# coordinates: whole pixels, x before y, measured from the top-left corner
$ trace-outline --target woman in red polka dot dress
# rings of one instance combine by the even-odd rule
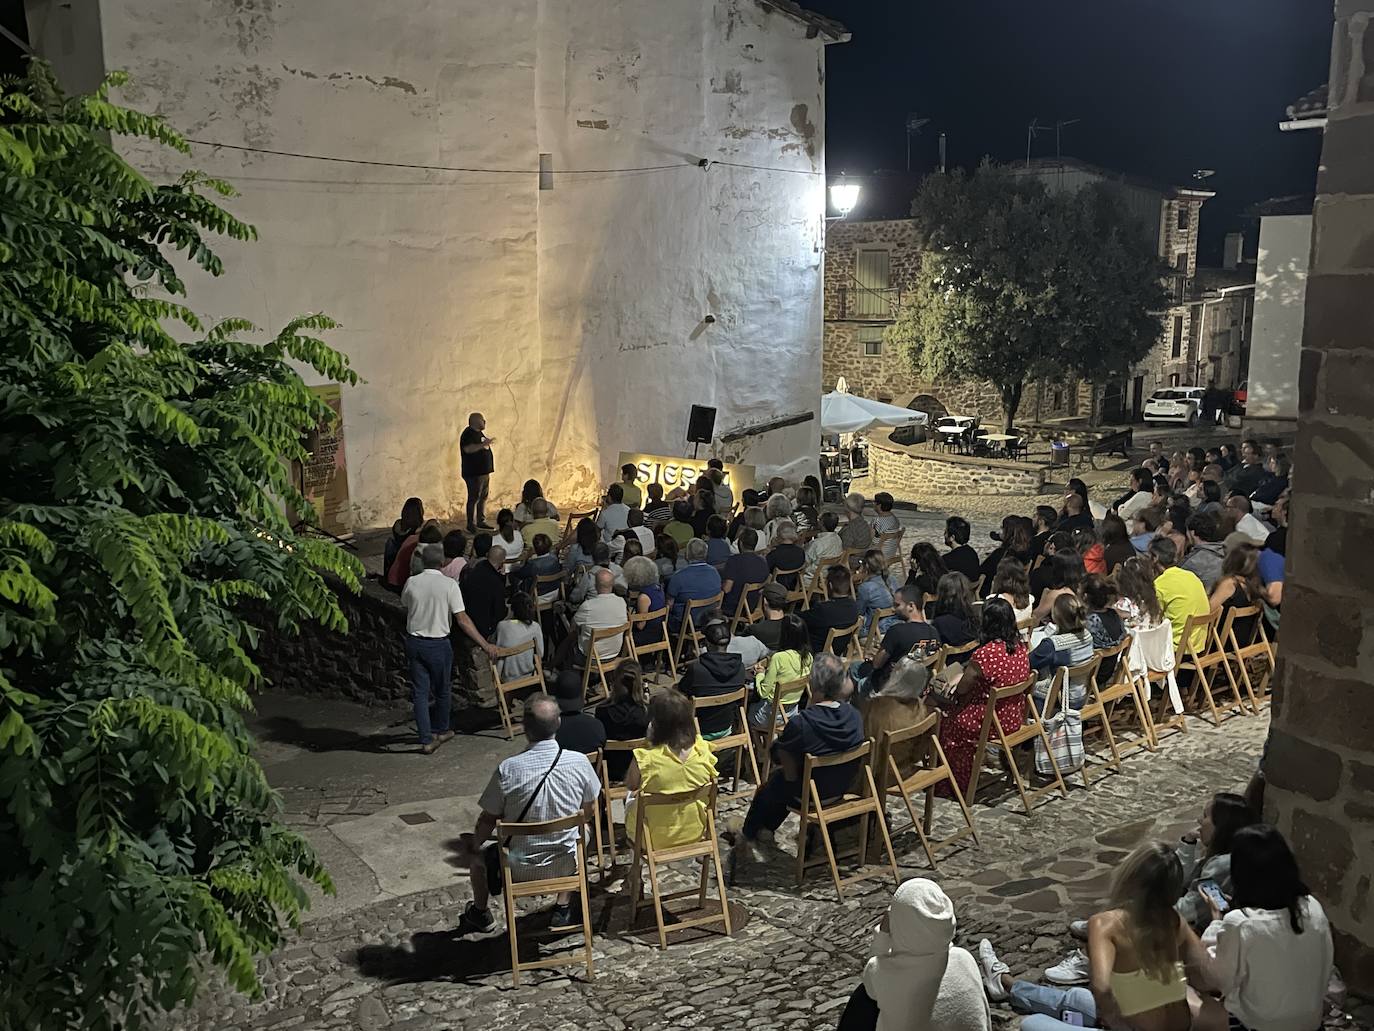
[[[1001,597],[990,599],[983,604],[979,648],[972,653],[960,679],[948,694],[934,697],[944,713],[941,724],[940,741],[961,792],[967,792],[972,777],[978,742],[992,690],[1024,683],[1031,675],[1028,649],[1018,633],[1014,611]],[[1005,733],[1009,733],[1023,725],[1026,710],[1025,695],[998,702],[997,715]]]

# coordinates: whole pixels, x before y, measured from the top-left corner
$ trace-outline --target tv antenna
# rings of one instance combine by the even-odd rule
[[[1057,159],[1062,157],[1062,132],[1064,128],[1083,121],[1079,118],[1066,120],[1058,120],[1055,125],[1056,155]]]
[[[1047,132],[1052,127],[1039,125],[1038,118],[1033,118],[1027,129],[1026,165],[1029,169],[1032,155],[1032,144],[1034,139],[1038,137],[1041,132]]]
[[[919,136],[923,127],[930,123],[932,119],[912,112],[907,117],[905,126],[907,147],[907,171],[911,172],[911,152],[912,140],[914,136]]]

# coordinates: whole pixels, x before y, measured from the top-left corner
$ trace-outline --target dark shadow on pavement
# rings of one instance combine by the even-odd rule
[[[416,751],[419,747],[414,731],[400,727],[374,733],[362,733],[344,728],[321,726],[309,726],[292,717],[273,716],[254,721],[253,728],[258,739],[271,742],[296,745],[313,752],[350,751],[368,753],[400,753]]]

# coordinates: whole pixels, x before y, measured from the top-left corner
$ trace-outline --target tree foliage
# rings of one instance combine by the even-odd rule
[[[293,536],[280,501],[307,512],[282,459],[302,457],[301,436],[331,412],[305,385],[293,362],[333,382],[356,382],[346,360],[314,335],[333,324],[321,314],[297,318],[266,343],[249,342],[253,327],[238,319],[205,328],[175,297],[185,292],[177,265],[189,262],[216,276],[223,271],[205,236],[253,239],[254,231],[217,206],[212,196],[231,196],[229,186],[192,172],[171,185],[154,185],[110,148],[108,135],[141,136],[184,152],[187,145],[160,120],[118,107],[106,98],[115,76],[93,96],[65,97],[45,66],[35,63],[25,79],[0,82],[0,679],[0,1022],[15,1028],[136,1027],[150,1011],[191,999],[209,958],[241,991],[257,992],[254,958],[274,946],[307,902],[303,881],[329,888],[329,879],[304,841],[274,822],[280,805],[253,756],[242,714],[259,673],[249,654],[257,631],[240,616],[250,599],[288,630],[309,619],[346,629],[324,571],[356,588],[361,567],[330,545]]]
[[[905,351],[917,373],[936,380],[991,382],[998,389],[1007,427],[1011,428],[1026,382],[1077,376],[1096,380],[1122,374],[1147,353],[1160,334],[1159,313],[1167,304],[1154,243],[1109,186],[1088,186],[1074,193],[1051,191],[1036,178],[1012,175],[986,164],[970,177],[960,172],[926,177],[912,207],[924,243],[915,286],[886,339]]]

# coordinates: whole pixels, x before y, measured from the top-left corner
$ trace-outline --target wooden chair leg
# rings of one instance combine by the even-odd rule
[[[651,855],[646,855],[646,862],[648,869],[650,888],[653,894],[653,901],[661,950],[666,951],[667,946],[665,920],[661,886],[658,882],[656,864]]]
[[[506,912],[506,917],[512,966],[513,986],[518,988],[520,984],[519,949],[517,926],[517,916],[514,898],[508,881],[503,887],[503,894]]]
[[[881,806],[881,797],[877,793],[871,767],[865,767],[865,772],[871,797],[877,802],[879,811],[876,815],[877,822],[883,838],[886,853],[894,878],[895,885],[900,885],[901,881],[890,836]],[[931,856],[932,868],[935,860]],[[866,832],[864,838],[865,843],[867,837]]]
[[[800,809],[796,869],[796,882],[799,887],[805,883],[805,869],[806,865],[805,856],[808,833],[810,824],[807,799],[803,799]]]
[[[505,692],[498,683],[496,690],[500,713],[508,741],[514,739],[513,723],[509,704]]]
[[[934,744],[941,767],[946,771],[946,782],[949,784],[976,846],[981,847],[977,834],[975,824],[970,807],[964,793],[960,790],[943,748],[938,739],[934,739]],[[931,812],[935,784],[927,789],[927,813]]]
[[[836,857],[830,835],[827,821],[822,817],[817,821],[836,890],[838,900],[843,901],[843,888]],[[861,834],[861,849],[863,844]]]
[[[734,935],[728,903],[725,879],[723,875],[723,865],[718,843],[720,839],[713,832],[712,837],[712,854],[711,858],[714,865],[716,880],[720,898],[725,935],[730,936]]]
[[[592,930],[590,917],[589,890],[584,866],[579,888],[582,913],[582,920],[587,976],[589,980],[594,979],[594,954],[592,944]]]

